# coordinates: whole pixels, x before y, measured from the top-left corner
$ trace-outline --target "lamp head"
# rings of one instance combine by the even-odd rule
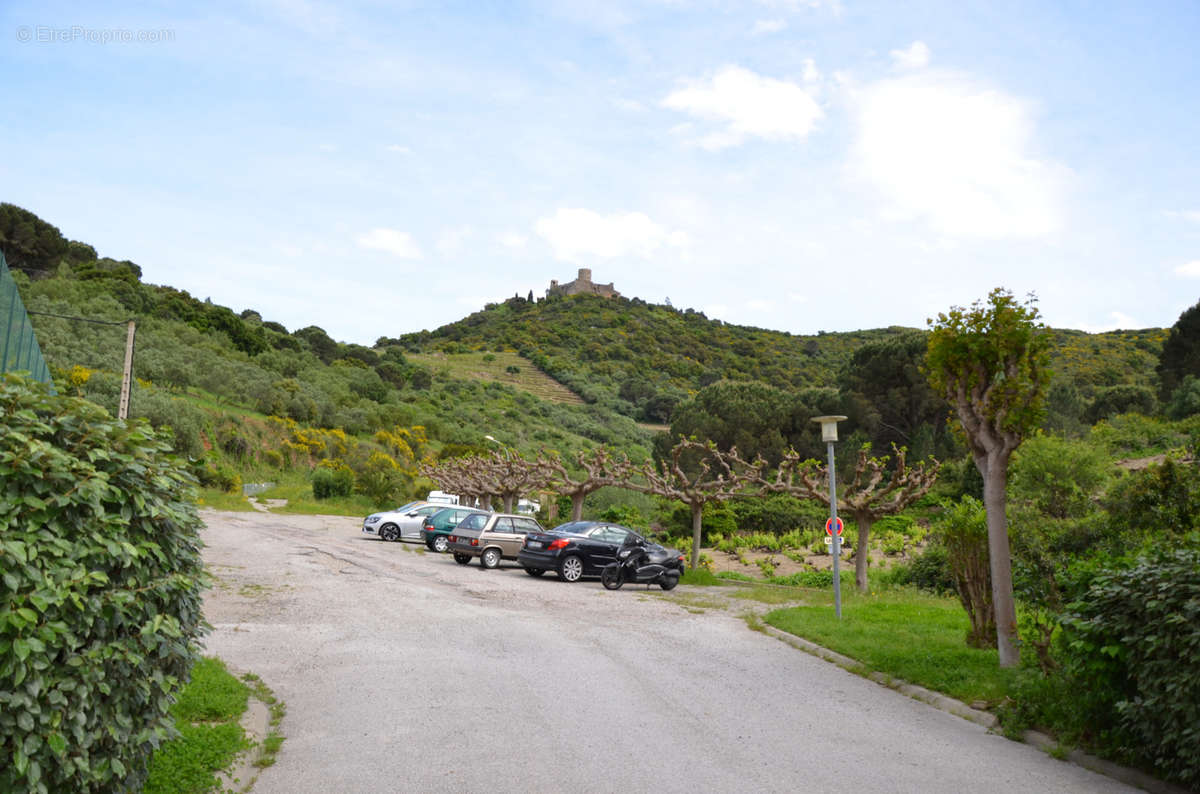
[[[835,442],[838,440],[837,427],[837,422],[846,420],[847,416],[837,415],[827,415],[813,418],[812,421],[819,423],[821,425],[822,441],[827,442]]]

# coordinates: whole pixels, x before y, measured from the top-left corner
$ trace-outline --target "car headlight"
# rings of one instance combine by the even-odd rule
[[[380,519],[380,516],[373,515],[366,518],[364,523],[371,524],[377,523]]]

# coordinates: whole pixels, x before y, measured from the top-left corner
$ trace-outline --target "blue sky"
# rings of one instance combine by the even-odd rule
[[[1200,40],[1200,6],[1193,2],[864,2],[860,0],[443,4],[298,0],[174,4],[158,2],[68,3],[11,0],[0,6],[0,152],[0,199],[28,208],[106,255],[139,262],[146,278],[295,328],[315,323],[340,340],[364,343],[457,320],[487,303],[572,279],[581,266],[630,297],[691,307],[724,321],[802,333],[902,325],[920,327],[935,313],[982,298],[995,285],[1035,295],[1048,324],[1092,331],[1169,325],[1200,297],[1200,96],[1195,42]]]

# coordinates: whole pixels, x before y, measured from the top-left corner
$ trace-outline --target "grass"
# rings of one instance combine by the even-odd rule
[[[435,371],[444,370],[452,377],[458,379],[500,382],[528,392],[547,401],[576,405],[584,405],[584,399],[538,369],[529,361],[512,352],[476,353],[452,354],[439,353],[425,354],[406,353],[405,358],[412,362],[426,365]],[[506,371],[508,367],[514,367],[518,370],[516,374]]]
[[[287,505],[272,508],[271,513],[314,515],[335,515],[363,517],[380,510],[368,497],[357,494],[345,497],[335,497],[319,500],[313,496],[312,485],[306,473],[296,472],[285,472],[280,475],[279,480],[274,486],[258,495],[260,499],[287,499]],[[385,509],[397,507],[397,505],[388,505]]]
[[[206,657],[197,661],[193,667],[191,680],[181,691],[170,711],[181,736],[162,745],[151,759],[144,794],[195,794],[217,790],[218,774],[231,768],[239,754],[254,747],[239,724],[251,696],[268,706],[270,714],[269,732],[263,741],[255,765],[260,768],[272,765],[285,737],[277,731],[287,709],[255,674],[245,674],[241,680],[229,673],[219,658]],[[248,790],[254,781],[238,781]]]
[[[197,506],[226,511],[252,512],[254,509],[246,498],[240,494],[230,493],[210,488],[200,488],[197,502]]]
[[[960,604],[955,600],[926,595],[906,588],[875,595],[863,596],[843,590],[843,618],[838,621],[828,603],[833,599],[828,591],[811,591],[813,599],[822,602],[820,606],[802,606],[776,610],[765,616],[766,623],[860,661],[869,668],[968,702],[984,701],[993,706],[1003,700],[1015,683],[1016,671],[999,669],[997,651],[968,648],[965,643],[968,620]]]
[[[247,707],[249,689],[228,672],[221,661],[215,658],[202,658],[192,668],[192,680],[183,689],[170,710],[181,736],[158,747],[150,763],[148,777],[144,790],[148,794],[169,794],[210,791],[217,786],[216,773],[230,766],[238,754],[250,746],[239,723],[240,717]]]

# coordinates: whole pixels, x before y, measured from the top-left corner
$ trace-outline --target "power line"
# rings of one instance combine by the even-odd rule
[[[61,319],[76,320],[95,324],[117,326],[125,326],[133,319],[118,321],[104,321],[81,317],[45,312],[34,311],[26,309],[26,314],[53,317]]]

